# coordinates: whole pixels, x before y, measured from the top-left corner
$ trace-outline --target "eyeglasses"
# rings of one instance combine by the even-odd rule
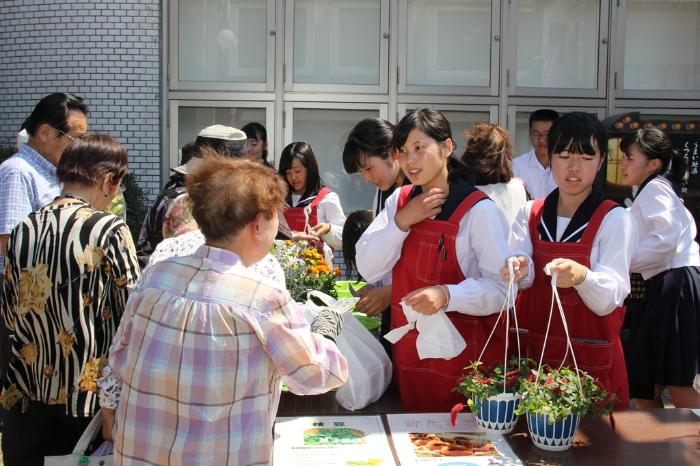
[[[80,135],[76,137],[77,136],[73,136],[65,132],[58,128],[54,127],[58,132],[67,137],[72,141],[76,141],[86,135],[84,134]]]
[[[548,136],[549,133],[541,133],[535,130],[532,130],[530,133],[531,138],[535,140],[537,140],[542,139],[547,140]]]

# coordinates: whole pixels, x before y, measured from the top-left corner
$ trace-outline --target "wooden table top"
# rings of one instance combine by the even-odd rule
[[[629,410],[615,414],[616,430],[612,431],[608,418],[583,418],[571,449],[564,452],[548,452],[535,447],[529,439],[525,417],[521,416],[514,432],[506,435],[506,439],[524,464],[541,466],[556,465],[627,465],[700,466],[700,418],[688,409],[650,409],[646,410]],[[299,396],[284,392],[277,412],[279,416],[342,415],[355,414],[391,414],[403,412],[396,392],[390,389],[379,401],[361,410],[352,412],[339,407],[332,392],[316,396]]]

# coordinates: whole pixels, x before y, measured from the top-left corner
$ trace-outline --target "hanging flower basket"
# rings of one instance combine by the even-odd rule
[[[520,404],[521,396],[515,393],[502,393],[483,399],[475,395],[472,398],[473,403],[472,407],[474,412],[477,424],[488,432],[502,434],[506,434],[512,432],[518,420],[518,416],[515,411]]]
[[[579,425],[580,420],[580,416],[572,414],[567,415],[565,418],[551,422],[548,415],[528,411],[526,415],[529,433],[534,445],[542,449],[552,451],[563,451],[570,448]]]

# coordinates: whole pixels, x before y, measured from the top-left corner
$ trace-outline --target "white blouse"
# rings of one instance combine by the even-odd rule
[[[450,299],[446,311],[456,311],[471,315],[489,315],[500,311],[506,298],[506,284],[501,280],[500,269],[503,265],[507,256],[507,248],[509,227],[503,214],[491,200],[484,200],[476,204],[460,221],[456,242],[457,259],[462,273],[466,278],[459,284],[446,284],[450,293]],[[400,191],[397,189],[386,201],[385,208],[375,219],[359,240],[356,246],[357,253],[356,257],[359,273],[369,282],[375,282],[392,271],[400,256],[403,243],[409,233],[399,229],[394,220]]]
[[[605,217],[593,242],[590,260],[590,266],[583,283],[573,286],[587,307],[596,314],[602,316],[609,314],[617,307],[621,306],[630,291],[629,269],[633,246],[637,240],[637,230],[629,214],[624,208],[614,208]],[[533,201],[529,201],[520,211],[512,227],[510,250],[510,256],[523,255],[528,258],[529,268],[528,275],[518,284],[521,289],[530,287],[536,273],[543,274],[543,270],[535,271],[532,259],[533,248],[529,228],[529,218]],[[557,217],[557,232],[560,236],[565,230],[571,219],[564,217]],[[549,304],[549,296],[543,300]]]
[[[507,183],[496,183],[485,185],[477,186],[477,188],[487,194],[496,204],[504,214],[509,225],[513,223],[519,210],[527,203],[527,196],[524,184],[522,180],[514,177]]]
[[[338,194],[331,191],[321,200],[317,207],[317,223],[327,223],[331,225],[330,231],[326,234],[322,236],[323,241],[327,243],[331,248],[337,250],[342,250],[342,232],[346,218]],[[292,195],[292,203],[294,208],[299,202],[301,196],[297,195]]]
[[[697,232],[695,223],[691,214],[666,180],[654,178],[638,194],[629,210],[638,230],[639,240],[634,250],[631,266],[631,272],[641,273],[645,280],[650,278],[665,270],[687,266],[700,266],[699,246],[694,240]]]

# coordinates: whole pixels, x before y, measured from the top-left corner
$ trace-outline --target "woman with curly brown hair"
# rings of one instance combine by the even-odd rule
[[[464,134],[468,144],[461,159],[467,167],[469,176],[474,185],[489,196],[498,206],[502,210],[508,221],[511,226],[518,211],[527,201],[527,196],[523,182],[518,178],[513,177],[512,164],[513,147],[510,141],[506,130],[497,124],[478,122]]]

